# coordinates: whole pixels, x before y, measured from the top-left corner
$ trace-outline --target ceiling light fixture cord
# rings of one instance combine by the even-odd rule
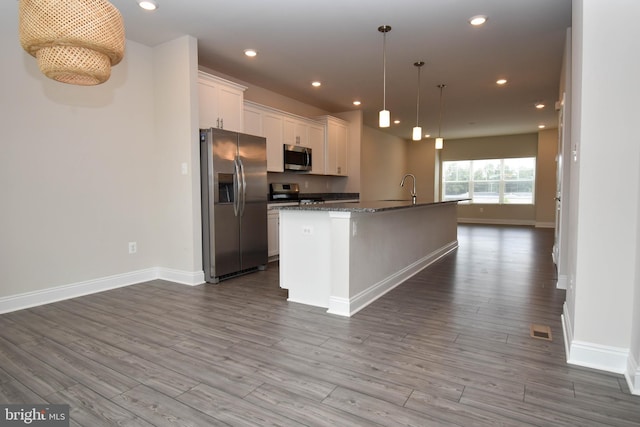
[[[391,30],[390,26],[385,25],[378,28],[379,31],[383,33],[383,110],[386,110],[386,34]]]
[[[441,126],[442,122],[443,102],[443,88],[447,86],[444,84],[440,84],[439,83],[438,88],[440,88],[440,103],[439,110],[440,108],[439,115],[439,120],[438,137],[441,137]]]
[[[425,64],[422,60],[417,62],[413,64],[418,68],[418,83],[417,98],[416,119],[416,127],[419,127],[419,116],[420,96],[420,86],[421,78],[420,80],[421,71],[421,67]]]
[[[378,31],[383,33],[383,108],[379,114],[379,126],[384,128],[389,127],[390,123],[390,114],[388,110],[386,110],[386,33],[390,31],[392,27],[385,25],[378,27]]]
[[[383,34],[383,110],[386,110],[386,30]]]

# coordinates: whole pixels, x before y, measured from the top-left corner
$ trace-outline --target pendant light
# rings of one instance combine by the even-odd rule
[[[413,129],[412,138],[414,141],[418,141],[422,139],[422,129],[419,125],[419,118],[420,96],[420,74],[421,68],[424,64],[423,60],[414,63],[414,65],[418,71],[418,79],[417,96],[416,119],[416,125]]]
[[[123,58],[125,47],[125,34],[122,16],[116,7],[106,0],[19,0],[19,37],[22,48],[36,58],[40,69],[47,77],[63,83],[86,86],[101,84],[109,79],[112,66],[117,65]]]
[[[440,89],[440,96],[439,117],[438,136],[435,140],[435,148],[438,149],[442,149],[443,147],[443,139],[441,136],[442,115],[443,113],[443,90],[446,85],[444,84],[440,84],[436,86]]]
[[[385,128],[390,126],[390,112],[386,108],[386,34],[391,31],[391,27],[387,25],[382,26],[378,27],[378,31],[383,33],[383,109],[379,113],[379,127]]]

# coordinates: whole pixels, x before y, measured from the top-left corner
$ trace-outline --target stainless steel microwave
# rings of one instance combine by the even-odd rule
[[[294,171],[310,171],[312,168],[312,149],[310,148],[294,145],[283,145],[284,149],[284,169]]]

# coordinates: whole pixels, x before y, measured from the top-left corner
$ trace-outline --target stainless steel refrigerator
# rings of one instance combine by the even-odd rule
[[[266,158],[266,138],[218,129],[200,129],[201,179],[203,245],[203,263],[206,282],[217,283],[223,279],[258,269],[264,269],[267,263],[267,202],[268,192]]]

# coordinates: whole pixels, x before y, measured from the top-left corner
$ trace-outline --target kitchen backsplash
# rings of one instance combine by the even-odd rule
[[[321,199],[326,201],[335,200],[348,200],[359,199],[359,193],[305,193],[301,192],[299,196],[300,199]]]
[[[269,183],[298,183],[301,194],[307,193],[341,193],[350,192],[346,187],[347,181],[346,177],[341,177],[314,175],[303,173],[269,173],[267,178]]]

